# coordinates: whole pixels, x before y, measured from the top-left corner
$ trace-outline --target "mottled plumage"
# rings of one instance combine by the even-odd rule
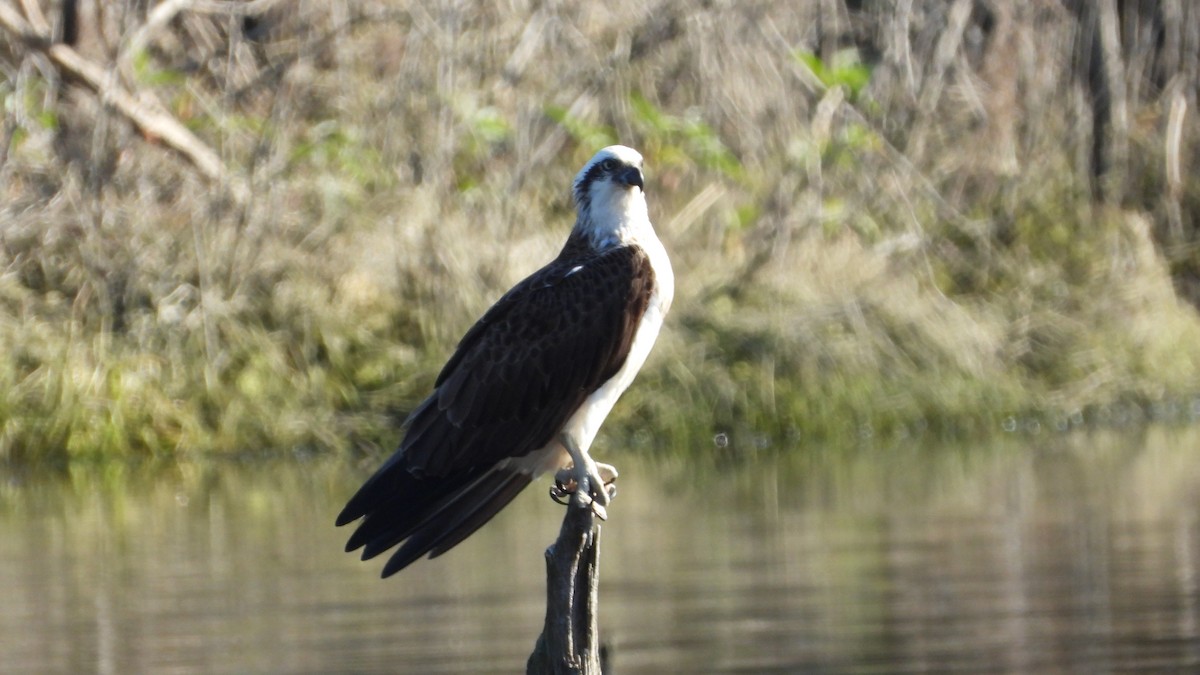
[[[618,145],[601,151],[577,176],[573,190],[580,215],[560,255],[502,296],[464,336],[436,380],[434,392],[410,414],[399,450],[355,493],[336,521],[339,526],[364,517],[348,542],[347,551],[362,547],[365,560],[403,542],[383,570],[386,577],[428,553],[434,557],[456,545],[489,520],[538,475],[576,459],[568,446],[577,446],[581,462],[596,467],[585,454],[602,419],[644,361],[670,302],[674,284],[668,260],[646,217],[639,154]]]

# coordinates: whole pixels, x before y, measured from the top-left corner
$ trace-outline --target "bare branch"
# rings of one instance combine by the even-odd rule
[[[1167,181],[1167,209],[1169,230],[1173,244],[1185,240],[1181,202],[1184,185],[1183,172],[1181,168],[1181,151],[1184,121],[1188,106],[1181,81],[1176,81],[1168,88],[1169,108],[1165,140],[1165,170]]]
[[[33,0],[21,0],[21,5],[30,23],[36,31],[44,33],[48,35],[50,31],[50,25],[40,8],[39,4]]]
[[[248,192],[243,184],[232,179],[218,155],[164,109],[161,103],[149,92],[128,93],[120,84],[113,73],[107,71],[101,66],[85,58],[69,45],[52,43],[48,35],[35,29],[9,5],[0,3],[0,27],[29,48],[45,54],[65,75],[79,82],[97,94],[105,104],[110,105],[131,121],[148,137],[154,137],[181,155],[209,180],[219,183],[227,183],[235,200],[242,204],[248,196]]]
[[[150,44],[156,33],[169,24],[178,14],[187,9],[192,4],[192,0],[166,0],[156,6],[148,15],[145,22],[135,31],[129,39],[126,47],[123,51],[130,54],[135,54],[142,51]]]
[[[1119,204],[1125,195],[1129,155],[1129,112],[1126,88],[1124,60],[1122,56],[1119,16],[1116,0],[1103,0],[1099,5],[1099,35],[1103,58],[1104,75],[1109,104],[1109,127],[1106,142],[1108,153],[1108,164],[1105,177],[1104,194],[1113,204]]]
[[[933,57],[932,68],[923,81],[916,117],[916,125],[909,138],[906,150],[907,156],[919,159],[923,154],[931,125],[932,116],[941,98],[945,84],[945,74],[961,45],[963,35],[969,19],[973,5],[972,0],[956,0],[949,11],[946,26],[936,45]]]
[[[241,17],[261,14],[277,4],[280,0],[253,0],[246,2],[218,2],[210,0],[164,0],[149,13],[145,22],[132,36],[125,51],[134,54],[146,48],[153,40],[156,34],[166,26],[179,14],[186,11],[204,14],[230,14]]]

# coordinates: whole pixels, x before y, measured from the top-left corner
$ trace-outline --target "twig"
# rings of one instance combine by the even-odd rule
[[[156,6],[148,14],[146,19],[128,40],[127,45],[122,51],[128,54],[136,54],[144,50],[151,42],[157,33],[167,26],[178,14],[186,10],[192,4],[192,0],[166,0]]]
[[[925,147],[933,113],[936,109],[942,95],[945,84],[944,76],[960,47],[965,29],[971,14],[973,3],[969,0],[956,0],[949,12],[946,28],[940,37],[934,51],[931,71],[923,80],[916,118],[916,125],[910,135],[906,148],[906,155],[921,158]]]
[[[24,10],[27,17],[34,30],[48,35],[51,29],[50,25],[37,2],[30,0],[21,0],[21,5]]]
[[[1177,79],[1168,87],[1169,109],[1165,137],[1165,168],[1167,187],[1167,198],[1166,202],[1169,228],[1172,243],[1184,241],[1184,233],[1182,203],[1184,184],[1183,173],[1181,167],[1181,149],[1183,128],[1188,106],[1181,80]]]
[[[244,2],[216,2],[209,0],[165,0],[154,7],[143,24],[132,36],[125,51],[135,54],[145,49],[166,26],[180,13],[189,12],[204,14],[228,14],[240,17],[256,15],[268,11],[282,0],[251,0]]]
[[[1121,50],[1120,20],[1116,0],[1103,0],[1099,5],[1099,36],[1103,59],[1103,72],[1109,107],[1107,135],[1103,140],[1107,156],[1102,188],[1103,194],[1108,201],[1119,205],[1124,198],[1127,187],[1129,151],[1129,109],[1126,84],[1126,72]]]
[[[244,203],[248,197],[248,192],[242,183],[232,180],[216,152],[206,145],[176,119],[164,110],[160,102],[148,92],[140,92],[135,95],[127,91],[101,66],[86,59],[69,45],[52,43],[47,35],[36,30],[7,4],[0,4],[0,27],[32,49],[43,53],[66,75],[85,85],[132,122],[148,137],[154,137],[181,155],[207,178],[218,183],[226,182],[234,199],[239,203]]]

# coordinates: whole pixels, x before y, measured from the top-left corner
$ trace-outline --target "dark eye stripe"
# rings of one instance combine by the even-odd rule
[[[601,178],[604,174],[611,173],[620,167],[621,163],[615,159],[610,157],[592,165],[585,175],[575,187],[575,200],[581,206],[586,208],[589,203],[589,190],[592,183]]]

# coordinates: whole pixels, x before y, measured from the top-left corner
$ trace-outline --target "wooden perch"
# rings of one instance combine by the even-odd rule
[[[38,30],[6,3],[0,1],[0,27],[31,49],[42,53],[69,78],[80,82],[132,122],[147,136],[156,138],[189,161],[200,173],[213,182],[227,184],[235,200],[241,204],[248,198],[248,191],[244,185],[232,179],[216,152],[206,145],[181,123],[166,111],[158,100],[147,92],[140,92],[136,95],[125,90],[110,71],[85,58],[69,45],[52,43],[48,32]]]
[[[605,669],[602,662],[597,623],[598,593],[598,568],[600,528],[590,507],[580,502],[577,495],[571,498],[558,538],[545,552],[547,576],[547,605],[544,628],[527,663],[527,675],[601,675]]]

